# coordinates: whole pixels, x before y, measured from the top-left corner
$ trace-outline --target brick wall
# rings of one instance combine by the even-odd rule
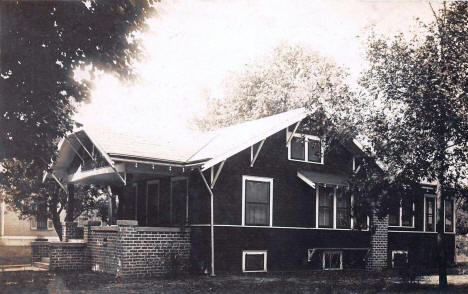
[[[170,274],[175,274],[187,272],[188,270],[190,254],[190,230],[182,228],[152,227],[137,227],[137,221],[129,220],[118,220],[117,226],[103,227],[92,227],[90,236],[88,238],[92,269],[96,271],[100,271],[112,274],[121,277],[135,277],[162,276]]]
[[[77,270],[88,270],[90,267],[90,262],[88,253],[87,248],[85,243],[75,243],[55,242],[51,242],[49,246],[50,262],[49,268],[51,271],[58,270],[66,271]]]
[[[380,219],[374,214],[373,214],[370,220],[371,229],[370,244],[370,250],[366,264],[366,269],[371,270],[381,270],[387,267],[388,263],[387,259],[388,245],[388,215],[384,218]]]
[[[40,261],[42,257],[49,257],[49,244],[51,244],[47,241],[33,241],[35,242],[31,242],[31,249],[32,261],[35,262]]]
[[[65,222],[63,223],[62,224],[62,240],[63,242],[67,242],[72,239],[83,239],[83,228],[76,226],[79,224],[76,222]]]

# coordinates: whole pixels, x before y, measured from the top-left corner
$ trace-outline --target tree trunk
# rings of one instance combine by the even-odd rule
[[[439,189],[439,194],[440,204],[438,208],[437,235],[437,241],[438,263],[439,285],[440,288],[446,288],[448,284],[447,279],[447,267],[445,247],[444,228],[444,213],[445,195],[441,186]],[[438,183],[441,183],[440,179]]]
[[[68,186],[67,184],[68,193],[68,197],[66,213],[65,221],[70,222],[72,222],[74,219],[75,202],[74,191],[74,186],[73,184],[69,184]]]
[[[51,219],[55,230],[59,238],[61,242],[62,240],[62,224],[60,218],[60,212],[58,209],[58,200],[60,191],[54,186],[52,189],[52,194],[50,195],[51,199],[49,209],[49,216]]]

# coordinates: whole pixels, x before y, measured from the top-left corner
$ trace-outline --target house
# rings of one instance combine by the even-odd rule
[[[160,138],[139,138],[131,135],[88,129],[78,130],[63,140],[59,147],[59,156],[49,177],[53,178],[63,186],[90,183],[108,185],[118,200],[112,209],[117,225],[106,227],[90,227],[85,239],[91,251],[89,264],[93,269],[121,275],[157,275],[167,271],[163,264],[188,263],[185,267],[193,270],[237,272],[259,272],[310,269],[336,270],[358,268],[377,269],[403,266],[408,263],[431,268],[436,268],[436,212],[439,205],[445,206],[443,217],[448,261],[454,261],[455,235],[455,206],[451,200],[440,204],[435,194],[435,186],[425,185],[426,194],[418,195],[416,203],[404,203],[387,218],[378,219],[374,214],[362,220],[351,217],[352,198],[345,198],[341,192],[363,153],[356,141],[324,153],[321,139],[313,134],[304,134],[300,123],[308,119],[305,109],[297,109],[268,117],[247,122],[196,136],[180,136],[174,139]],[[163,254],[167,252],[175,252],[170,258]]]

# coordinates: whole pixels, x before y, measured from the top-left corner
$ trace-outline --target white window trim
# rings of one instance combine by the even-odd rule
[[[408,263],[408,251],[406,250],[392,250],[392,268],[395,268],[394,261],[394,255],[397,254],[404,254],[402,253],[406,254],[406,263]]]
[[[264,272],[267,272],[267,256],[268,254],[267,250],[243,250],[242,259],[242,269],[243,273]],[[246,255],[264,255],[264,269],[262,270],[260,270],[246,271],[245,266],[245,259]]]
[[[411,225],[403,225],[402,214],[402,201],[400,201],[399,210],[399,224],[397,225],[389,225],[389,227],[396,228],[415,228],[415,204],[413,201],[412,206],[412,212]]]
[[[325,270],[342,270],[343,268],[343,251],[339,250],[325,250],[327,251],[323,251],[322,256],[322,269]],[[338,253],[340,256],[340,267],[338,268],[325,268],[325,257],[326,253],[333,254],[334,254]]]
[[[424,211],[423,215],[424,217],[423,225],[423,229],[425,232],[436,232],[437,230],[437,196],[432,194],[424,194]],[[434,198],[434,211],[433,216],[434,230],[430,231],[427,230],[426,227],[426,199],[429,198]]]
[[[270,185],[270,202],[269,225],[263,226],[261,227],[272,227],[273,225],[273,178],[262,177],[252,176],[243,175],[242,178],[242,226],[251,226],[245,224],[245,203],[246,205],[245,196],[245,182],[246,180],[262,182],[268,182]],[[253,226],[257,226],[259,225],[255,225]]]
[[[188,208],[189,196],[188,198],[189,190],[189,181],[188,177],[184,176],[179,176],[177,177],[171,177],[170,184],[170,220],[171,226],[173,223],[173,196],[172,192],[173,190],[172,188],[173,182],[185,180],[186,182],[186,220],[184,221],[188,222]]]
[[[298,133],[294,133],[293,138],[296,137],[304,138],[305,139],[304,143],[305,153],[305,160],[303,160],[295,159],[291,158],[291,146],[292,138],[291,140],[288,144],[288,160],[293,161],[304,162],[314,164],[318,164],[323,165],[324,163],[324,147],[323,140],[317,136],[311,135],[302,134]],[[308,161],[308,140],[306,139],[310,139],[316,141],[320,141],[321,147],[321,160],[320,162],[316,162]],[[287,134],[289,137],[290,133],[288,130]]]
[[[453,217],[452,221],[453,229],[452,231],[446,231],[446,227],[445,222],[446,222],[445,213],[446,211],[445,206],[445,202],[444,203],[443,223],[444,229],[444,233],[455,233],[456,231],[456,217],[455,212],[456,214],[455,201],[452,199],[446,199],[443,201],[449,201],[452,202]]]
[[[315,188],[316,193],[315,197],[316,209],[315,213],[316,217],[315,228],[320,229],[324,229],[345,230],[350,230],[354,229],[354,218],[350,216],[350,228],[337,228],[337,212],[336,214],[337,209],[336,205],[337,201],[337,188],[338,187],[334,186],[333,205],[333,215],[332,219],[333,225],[332,227],[319,227],[319,188],[321,187],[323,188],[327,186],[324,186],[316,185],[316,190]],[[354,203],[354,198],[351,194],[350,205],[350,211],[352,211]],[[369,222],[369,218],[367,216],[367,222]],[[329,185],[332,186],[334,185]]]
[[[157,184],[157,223],[159,223],[160,211],[160,180],[151,180],[146,182],[146,222],[148,226],[148,217],[149,213],[148,209],[149,205],[149,190],[148,186],[152,184]]]

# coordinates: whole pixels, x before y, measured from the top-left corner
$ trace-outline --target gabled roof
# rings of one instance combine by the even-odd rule
[[[142,137],[132,134],[124,133],[106,129],[85,127],[78,131],[68,136],[68,139],[63,141],[59,147],[59,156],[54,165],[54,169],[65,168],[71,161],[74,156],[72,148],[79,148],[79,143],[76,137],[81,138],[87,137],[112,159],[125,158],[139,159],[154,162],[164,162],[184,165],[199,163],[204,170],[216,164],[289,126],[302,120],[308,115],[304,107],[263,118],[242,123],[206,133],[185,134],[181,137],[176,134],[172,136],[160,136],[156,133],[150,137]]]

